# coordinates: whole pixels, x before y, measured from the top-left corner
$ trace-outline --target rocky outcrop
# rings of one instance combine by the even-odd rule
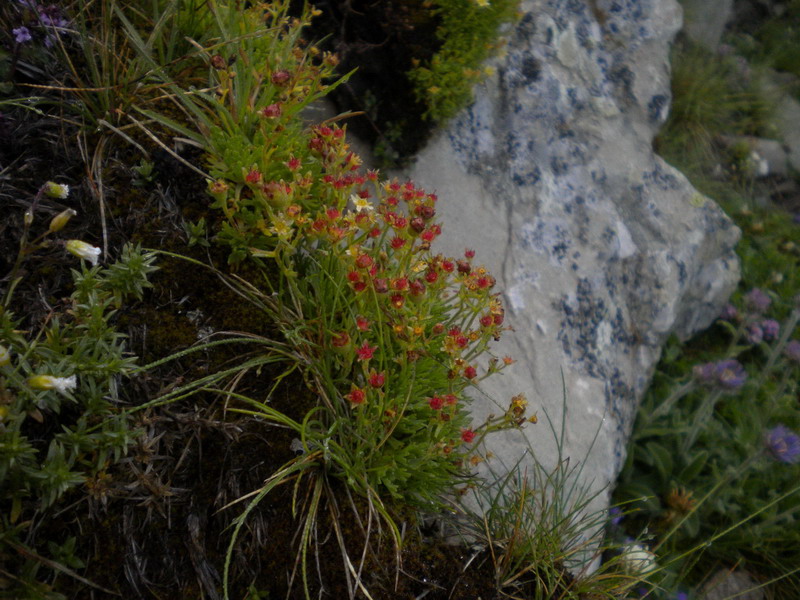
[[[495,436],[487,444],[495,457],[484,469],[507,470],[529,464],[531,451],[546,466],[554,466],[558,455],[556,437],[547,424],[548,417],[558,431],[565,406],[565,435],[560,441],[563,458],[583,462],[582,483],[609,492],[625,458],[625,448],[639,401],[648,384],[663,342],[672,332],[684,338],[711,324],[739,280],[738,263],[733,250],[740,234],[727,216],[652,151],[652,139],[670,109],[669,44],[681,25],[681,11],[674,0],[530,0],[522,3],[522,16],[510,32],[506,54],[494,64],[495,74],[478,90],[477,99],[429,144],[406,175],[440,196],[439,215],[444,226],[440,250],[457,255],[469,246],[498,278],[514,333],[507,334],[496,351],[515,357],[519,362],[475,393],[475,418],[504,409],[512,394],[525,393],[540,424]],[[601,493],[595,509],[608,499]]]

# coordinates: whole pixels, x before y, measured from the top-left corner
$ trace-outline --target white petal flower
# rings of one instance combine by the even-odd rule
[[[626,546],[621,556],[622,566],[627,573],[633,575],[643,575],[653,571],[657,568],[654,554],[641,545],[636,543]]]
[[[360,212],[364,211],[371,212],[374,210],[374,205],[367,199],[354,194],[349,198],[354,204],[356,211]]]
[[[48,375],[36,375],[28,378],[28,385],[32,388],[38,390],[55,390],[63,394],[76,388],[77,384],[77,380],[75,374],[68,377],[60,377]]]
[[[67,251],[80,258],[90,261],[93,266],[96,266],[101,253],[101,249],[80,240],[69,240],[66,244]]]

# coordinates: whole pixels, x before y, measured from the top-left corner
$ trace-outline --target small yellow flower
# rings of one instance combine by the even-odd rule
[[[427,262],[423,261],[419,261],[412,267],[412,271],[415,273],[419,273],[427,269],[428,265]]]
[[[269,230],[283,240],[288,240],[293,235],[293,221],[282,214],[277,214],[272,217],[273,226]]]
[[[77,257],[89,261],[94,266],[96,266],[101,253],[101,249],[80,240],[70,240],[66,242],[66,250]]]
[[[44,391],[55,390],[63,394],[76,388],[77,384],[76,376],[74,375],[67,377],[60,377],[48,375],[36,375],[29,378],[27,382],[32,389]]]
[[[482,8],[485,8],[490,6],[490,0],[473,0],[476,5]]]

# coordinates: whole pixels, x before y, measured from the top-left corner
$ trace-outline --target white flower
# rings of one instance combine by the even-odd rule
[[[53,198],[64,199],[68,197],[69,193],[69,186],[66,184],[60,184],[50,181],[49,181],[44,184],[44,193],[48,196]]]
[[[9,349],[2,345],[0,345],[0,366],[6,365],[10,363],[10,353]]]
[[[355,208],[357,212],[361,212],[365,210],[368,212],[372,212],[374,210],[374,206],[368,199],[360,197],[354,194],[349,198],[354,204]]]
[[[55,390],[63,394],[76,388],[77,384],[76,376],[72,375],[68,377],[60,377],[48,375],[36,375],[28,378],[28,385],[32,388],[38,390]]]
[[[641,545],[633,543],[625,547],[621,556],[621,561],[623,569],[629,574],[634,575],[643,575],[654,571],[657,567],[654,554]]]
[[[66,248],[68,252],[80,258],[90,261],[93,266],[96,266],[101,253],[101,249],[80,240],[70,240],[66,242]]]

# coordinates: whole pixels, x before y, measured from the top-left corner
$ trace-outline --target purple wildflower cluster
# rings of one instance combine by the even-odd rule
[[[780,424],[766,432],[765,439],[765,446],[772,457],[781,462],[791,464],[800,462],[800,436],[783,424]]]
[[[61,8],[53,4],[46,5],[37,3],[33,0],[17,0],[18,7],[23,13],[22,18],[25,23],[11,30],[16,45],[21,45],[32,41],[34,37],[31,28],[42,30],[45,47],[53,47],[57,39],[58,31],[66,28],[69,24]]]
[[[725,360],[698,365],[694,367],[693,372],[695,379],[704,385],[717,386],[725,390],[737,390],[743,385],[747,378],[747,374],[743,366],[736,359],[725,359]]]

